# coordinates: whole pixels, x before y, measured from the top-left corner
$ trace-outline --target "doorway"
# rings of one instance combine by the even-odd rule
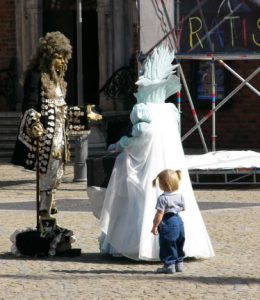
[[[73,49],[73,53],[72,58],[69,63],[66,75],[66,80],[68,83],[67,95],[66,100],[69,105],[77,105],[77,47],[76,24],[76,18],[77,14],[76,9],[76,0],[73,1],[63,0],[58,1],[49,0],[44,1],[43,14],[43,36],[46,32],[55,31],[60,31],[67,37],[70,39]],[[83,85],[84,105],[89,104],[99,105],[99,62],[98,39],[98,21],[96,7],[96,1],[82,0],[82,53]]]

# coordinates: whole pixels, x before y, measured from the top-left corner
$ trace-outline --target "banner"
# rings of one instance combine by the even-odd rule
[[[180,0],[179,8],[176,3],[176,10],[179,9],[179,17],[178,15],[179,24],[177,32],[178,54],[205,54],[210,53],[231,55],[240,53],[245,54],[253,54],[260,53],[260,1],[258,0],[199,0]]]

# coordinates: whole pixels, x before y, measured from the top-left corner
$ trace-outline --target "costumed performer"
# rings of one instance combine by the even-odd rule
[[[69,160],[70,156],[69,147],[69,135],[71,132],[81,134],[89,134],[90,131],[88,119],[97,120],[102,117],[94,113],[91,106],[86,107],[68,106],[65,100],[67,88],[67,83],[64,79],[68,62],[72,54],[72,47],[68,38],[59,31],[56,32],[48,32],[45,36],[40,38],[38,47],[35,55],[30,64],[26,73],[24,87],[24,95],[22,107],[22,115],[16,144],[11,162],[16,165],[20,165],[29,170],[36,170],[36,162],[37,150],[39,157],[39,188],[40,200],[39,207],[40,225],[41,237],[57,236],[57,234],[64,233],[63,229],[56,225],[55,219],[50,215],[57,214],[57,209],[55,203],[55,194],[63,176],[65,165]],[[49,228],[50,224],[52,224],[52,228]],[[37,139],[38,141],[38,151],[37,148]],[[69,235],[73,235],[70,231]]]
[[[179,112],[173,103],[164,103],[167,98],[181,89],[180,80],[174,73],[178,65],[172,65],[174,58],[174,53],[169,51],[168,47],[161,46],[154,49],[152,53],[144,62],[141,70],[141,74],[137,82],[138,90],[136,94],[137,104],[133,107],[130,116],[133,125],[131,137],[124,136],[115,144],[111,145],[108,149],[123,150],[117,157],[106,192],[100,217],[101,235],[99,239],[101,252],[124,256],[136,260],[159,260],[159,247],[158,236],[154,236],[150,232],[156,205],[156,200],[162,192],[159,187],[153,188],[151,182],[164,169],[180,170],[182,174],[179,190],[183,197],[187,208],[180,215],[184,222],[186,239],[184,246],[185,257],[208,258],[214,256],[214,251],[202,217],[195,198],[185,161],[185,157],[181,141],[179,129]]]

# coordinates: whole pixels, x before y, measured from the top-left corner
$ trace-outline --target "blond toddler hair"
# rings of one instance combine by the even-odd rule
[[[161,171],[152,182],[153,186],[156,186],[157,179],[158,180],[160,188],[164,191],[167,192],[173,192],[178,190],[180,181],[181,179],[181,171],[179,170],[175,170],[168,169]]]

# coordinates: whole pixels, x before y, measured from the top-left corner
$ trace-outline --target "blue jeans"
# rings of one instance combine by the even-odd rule
[[[166,267],[170,266],[178,262],[182,262],[185,255],[183,249],[184,244],[185,240],[184,226],[181,217],[177,214],[178,215],[169,214],[165,214],[160,224],[158,229],[159,233],[160,255],[160,259]]]

